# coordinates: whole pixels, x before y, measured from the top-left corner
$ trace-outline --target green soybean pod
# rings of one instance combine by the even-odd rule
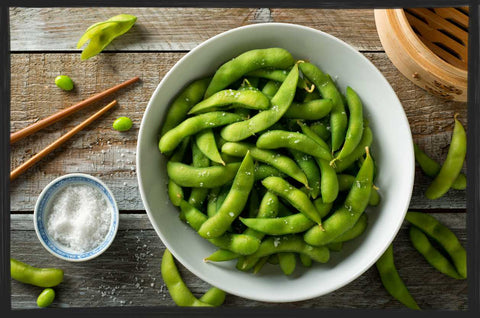
[[[457,119],[457,113],[454,118],[455,124],[449,149],[445,161],[436,177],[427,189],[425,194],[428,199],[436,199],[442,196],[446,193],[460,173],[465,159],[467,142],[466,139],[466,133],[461,123]]]
[[[182,187],[175,183],[173,180],[169,179],[168,184],[168,194],[171,202],[176,206],[180,206],[181,201],[184,199],[184,193]],[[190,138],[188,137],[183,140],[181,144],[170,158],[170,161],[175,162],[181,161],[184,156],[189,143]]]
[[[221,130],[221,135],[225,140],[232,141],[239,141],[247,138],[257,133],[267,129],[279,121],[288,109],[292,102],[295,94],[297,81],[298,81],[298,66],[294,65],[287,78],[282,84],[277,92],[271,100],[271,107],[267,110],[260,112],[249,119],[239,122],[230,124]]]
[[[183,139],[188,136],[194,135],[204,129],[218,127],[242,120],[242,116],[237,114],[222,112],[208,112],[210,113],[201,114],[187,119],[165,133],[161,138],[159,142],[159,148],[162,153],[167,153],[174,150]]]
[[[334,160],[340,160],[348,155],[352,153],[352,152],[359,143],[361,139],[363,130],[363,108],[362,103],[359,97],[355,91],[351,88],[347,86],[346,93],[346,99],[350,117],[348,121],[348,126],[343,146],[338,154]]]
[[[267,177],[272,176],[285,177],[285,174],[281,172],[277,169],[274,167],[267,164],[257,164],[254,171],[255,177],[255,181],[261,180]]]
[[[318,99],[321,99],[321,97],[318,90],[313,90],[312,92],[308,92],[305,97],[303,101],[303,102],[307,102]]]
[[[337,176],[339,184],[339,190],[340,192],[350,190],[353,185],[356,177],[348,174],[338,174]],[[376,187],[372,187],[372,189],[369,200],[369,205],[372,206],[377,206],[379,203],[381,199]]]
[[[299,257],[301,262],[304,267],[311,267],[312,265],[312,259],[308,256],[304,254],[299,254]]]
[[[230,182],[234,177],[241,163],[231,163],[224,166],[213,166],[202,168],[195,167],[177,162],[170,162],[167,163],[167,174],[177,185],[184,187],[213,188],[221,186]]]
[[[249,151],[254,159],[268,164],[303,184],[308,187],[308,181],[303,171],[297,165],[294,160],[284,155],[264,149],[260,149],[251,144],[238,142],[227,142],[222,146],[221,151],[226,154],[243,157]]]
[[[296,265],[296,260],[295,253],[291,252],[280,252],[282,253],[278,253],[279,265],[283,273],[288,276],[292,274],[295,269]]]
[[[344,171],[350,167],[356,160],[365,154],[365,147],[370,147],[373,137],[372,130],[368,127],[364,127],[362,138],[359,143],[357,147],[353,150],[351,154],[341,160],[336,161],[334,166],[336,173],[340,173]]]
[[[63,280],[64,274],[63,270],[55,268],[37,268],[24,263],[10,257],[10,273],[12,278],[20,282],[33,285],[40,287],[53,287],[59,285]]]
[[[199,300],[193,295],[184,282],[181,277],[175,264],[174,259],[172,255],[169,250],[165,249],[162,259],[161,266],[161,272],[163,280],[173,300],[178,306],[187,307],[192,307],[196,306],[203,307],[210,307],[213,305],[206,303]]]
[[[293,149],[290,149],[290,153],[291,153],[298,166],[302,169],[305,174],[307,178],[309,187],[311,188],[309,191],[310,196],[314,199],[320,194],[320,172],[318,167],[313,157],[309,155]]]
[[[264,149],[270,149],[287,148],[296,150],[326,160],[331,160],[332,156],[328,150],[322,147],[318,147],[318,144],[312,139],[306,135],[298,132],[294,132],[279,130],[269,130],[258,137],[256,144],[257,148]]]
[[[206,258],[204,258],[204,262],[208,262],[209,261],[214,262],[218,262],[227,261],[238,258],[240,255],[231,251],[222,249],[219,249]]]
[[[455,268],[446,257],[441,254],[438,250],[433,247],[428,238],[422,231],[413,226],[410,229],[409,234],[410,240],[412,244],[419,253],[424,256],[424,257],[430,265],[442,273],[453,278],[458,279],[466,279],[459,275]]]
[[[206,157],[215,162],[225,165],[225,163],[220,154],[217,146],[214,134],[212,129],[206,129],[197,133],[195,140],[198,147]]]
[[[37,299],[37,306],[42,308],[50,306],[53,301],[55,297],[55,291],[51,288],[45,288],[40,294]]]
[[[415,158],[417,162],[424,173],[433,178],[435,178],[441,169],[441,165],[434,160],[430,158],[427,154],[420,149],[417,144],[414,143],[414,148]],[[460,173],[454,181],[451,187],[458,190],[465,190],[467,182],[466,181],[466,177],[464,173]]]
[[[330,251],[337,252],[341,251],[342,247],[343,247],[343,243],[341,242],[331,242],[326,245],[328,247]]]
[[[196,208],[200,208],[207,197],[209,190],[208,188],[200,187],[196,187],[192,189],[188,202]],[[201,151],[196,144],[197,143],[192,143],[192,164],[194,167],[203,168],[210,166],[210,161]]]
[[[317,120],[323,118],[329,114],[332,108],[332,101],[329,99],[319,99],[301,103],[292,103],[288,110],[284,115],[285,118],[297,119],[308,120]]]
[[[343,205],[338,208],[334,213],[323,222],[323,231],[317,227],[313,227],[304,234],[304,239],[308,244],[318,246],[328,244],[353,227],[367,206],[372,188],[373,170],[374,170],[373,161],[367,148],[367,156],[355,179],[354,185],[350,190],[345,200]]]
[[[439,243],[442,248],[449,254],[457,271],[463,278],[467,278],[467,255],[465,250],[454,233],[451,231],[432,216],[424,213],[408,211],[406,215],[406,220],[412,224]]]
[[[368,217],[366,213],[363,213],[355,224],[352,228],[336,238],[330,242],[334,243],[350,241],[359,236],[366,230],[368,223]]]
[[[262,93],[270,99],[272,99],[275,94],[276,94],[282,83],[280,82],[269,80],[262,89]]]
[[[308,218],[318,224],[318,228],[322,230],[321,224],[322,224],[319,214],[314,205],[310,200],[307,195],[300,190],[294,187],[289,183],[283,179],[278,177],[268,177],[262,181],[262,184],[270,191],[281,197],[286,200],[294,207]]]
[[[393,248],[391,244],[385,252],[379,259],[376,263],[376,266],[380,275],[381,280],[386,290],[396,299],[409,308],[413,309],[420,310],[420,308],[410,294],[404,283],[400,277],[394,263]]]
[[[329,126],[325,125],[323,122],[319,121],[312,123],[309,127],[311,131],[312,131],[316,134],[323,140],[327,140],[330,138],[331,134],[329,128]]]
[[[304,134],[313,140],[322,148],[329,152],[331,151],[330,146],[318,135],[312,130],[304,123],[299,121],[297,121],[297,123],[300,127],[303,133]]]
[[[255,230],[262,233],[270,235],[282,235],[300,233],[306,231],[316,224],[307,217],[301,213],[297,213],[292,215],[282,217],[270,218],[244,218],[240,217],[241,222],[251,229]]]
[[[203,78],[195,81],[188,85],[175,99],[167,111],[166,115],[161,131],[161,137],[168,131],[175,127],[186,118],[187,114],[191,107],[201,101],[211,78]]]
[[[208,194],[207,199],[207,216],[210,217],[214,215],[217,211],[217,202],[220,190],[220,188],[218,187],[216,188],[212,188]]]
[[[258,110],[265,110],[269,108],[270,104],[270,99],[261,92],[257,90],[247,89],[240,90],[226,89],[228,90],[223,90],[216,93],[192,107],[188,114],[196,114],[208,112],[233,104],[236,107]]]
[[[337,197],[339,192],[339,188],[337,176],[335,169],[329,165],[329,162],[323,159],[315,158],[319,167],[321,176],[320,181],[320,187],[322,199],[324,203],[330,203],[334,201]]]
[[[288,75],[288,70],[280,69],[268,69],[264,68],[266,69],[259,69],[248,73],[248,75],[266,79],[282,83],[287,77]],[[298,88],[303,89],[308,89],[307,85],[303,79],[299,78],[297,85]]]
[[[327,216],[333,206],[333,202],[327,203],[326,204],[320,196],[319,198],[318,198],[314,200],[314,204],[319,214],[320,218],[322,218],[322,219],[326,216]]]
[[[204,303],[210,304],[212,306],[216,307],[221,306],[224,302],[226,297],[226,293],[222,290],[216,287],[211,287],[199,300]]]
[[[345,133],[347,126],[347,117],[341,94],[340,93],[333,82],[328,75],[323,73],[318,67],[310,63],[300,63],[299,67],[301,71],[308,80],[313,83],[320,92],[323,98],[331,99],[333,104],[332,110],[330,116],[330,120],[332,143],[332,150],[335,151],[340,148],[345,138]]]
[[[244,53],[223,64],[216,72],[205,93],[205,99],[217,92],[227,87],[246,74],[260,68],[274,68],[285,69],[293,65],[295,61],[291,54],[287,50],[280,48],[269,48],[265,49],[261,49],[251,50]]]
[[[246,204],[250,192],[253,186],[254,180],[254,168],[253,159],[248,151],[245,157],[237,172],[231,188],[225,200],[216,214],[204,222],[198,231],[199,235],[205,238],[215,238],[224,234],[231,225],[234,220],[239,216]]]

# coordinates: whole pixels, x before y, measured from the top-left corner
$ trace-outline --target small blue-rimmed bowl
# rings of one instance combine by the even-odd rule
[[[98,179],[90,175],[77,173],[62,176],[54,180],[46,186],[38,197],[34,211],[34,224],[36,233],[41,243],[50,253],[59,258],[67,261],[78,262],[89,260],[98,256],[104,252],[112,243],[117,232],[119,220],[119,211],[113,195],[106,185]],[[99,190],[103,195],[112,212],[110,226],[109,230],[104,239],[100,244],[91,250],[83,252],[78,252],[61,244],[48,235],[46,228],[46,218],[51,207],[52,200],[61,190],[70,185],[77,185],[79,184],[87,184],[94,187]]]

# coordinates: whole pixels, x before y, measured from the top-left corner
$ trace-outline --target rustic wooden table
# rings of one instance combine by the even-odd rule
[[[58,286],[55,307],[174,306],[160,275],[160,264],[164,246],[147,218],[138,190],[135,165],[137,135],[142,116],[151,95],[166,72],[187,52],[203,41],[226,30],[247,24],[267,22],[289,22],[312,27],[338,37],[364,54],[385,76],[399,97],[407,114],[415,142],[435,159],[443,160],[448,149],[454,113],[459,113],[461,121],[466,124],[466,104],[445,101],[426,93],[401,75],[387,58],[377,35],[372,10],[231,9],[155,8],[102,8],[55,9],[10,8],[11,61],[11,131],[16,131],[56,111],[134,76],[139,76],[142,81],[115,95],[120,104],[116,109],[85,129],[64,145],[11,183],[11,257],[39,266],[57,266],[66,270],[65,282]],[[57,259],[42,247],[35,234],[32,215],[35,202],[42,189],[56,177],[73,172],[89,173],[100,178],[112,189],[121,212],[119,231],[112,246],[100,258],[84,263],[71,263]],[[467,282],[450,279],[431,268],[409,243],[405,223],[394,242],[397,268],[412,294],[423,309],[467,310]],[[256,302],[229,295],[224,306],[237,307],[348,308],[405,308],[383,289],[376,268],[371,268],[354,282],[330,294],[307,301],[283,304]],[[423,194],[430,181],[417,169],[410,209],[432,213],[453,230],[465,246],[466,230],[466,191],[450,191],[443,198],[433,201],[426,199]],[[120,13],[129,13],[138,16],[137,24],[127,33],[113,42],[105,52],[87,61],[81,61],[76,43],[87,26]],[[59,122],[13,145],[11,149],[11,168],[17,166],[87,117],[98,104]],[[11,281],[12,309],[36,308],[35,301],[40,289]],[[200,295],[209,287],[180,266],[181,273],[194,294]],[[125,133],[119,133],[110,128],[115,117],[127,115],[133,119],[133,129]],[[77,85],[73,92],[64,92],[56,87],[53,80],[58,74],[68,74]]]

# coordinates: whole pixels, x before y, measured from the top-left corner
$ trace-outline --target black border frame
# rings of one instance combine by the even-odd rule
[[[113,1],[83,0],[5,0],[0,5],[0,78],[0,129],[0,198],[1,210],[0,233],[2,239],[0,243],[0,258],[1,262],[0,279],[0,311],[10,317],[38,315],[52,317],[64,317],[69,315],[82,316],[124,316],[128,317],[173,316],[207,316],[244,315],[284,317],[310,315],[317,313],[334,314],[340,316],[367,315],[380,316],[385,314],[402,316],[406,314],[424,316],[471,316],[478,317],[480,313],[480,220],[478,209],[480,201],[479,175],[480,157],[479,149],[480,95],[480,72],[479,53],[480,49],[479,18],[479,3],[475,0],[464,1],[444,0],[403,0],[337,0],[318,1],[312,0],[272,0],[217,1],[213,0],[138,0],[134,2],[123,0]],[[260,8],[264,7],[287,8],[336,8],[340,9],[361,8],[426,7],[470,6],[469,65],[468,90],[467,185],[467,240],[468,262],[468,310],[464,312],[423,311],[419,312],[378,309],[367,310],[359,309],[354,310],[348,309],[331,310],[321,309],[221,308],[212,310],[195,308],[163,307],[112,307],[71,309],[11,310],[9,262],[10,248],[10,198],[9,191],[10,149],[9,141],[10,127],[10,58],[9,7],[133,7],[138,7],[239,7]]]

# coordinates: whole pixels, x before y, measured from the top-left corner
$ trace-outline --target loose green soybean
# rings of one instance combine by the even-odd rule
[[[131,119],[127,117],[119,117],[113,122],[112,126],[115,130],[120,131],[126,131],[130,130],[133,124]]]
[[[64,75],[60,75],[55,78],[55,83],[57,86],[58,87],[64,90],[69,91],[73,89],[74,88],[74,84],[72,80],[69,76]]]
[[[466,133],[462,125],[455,116],[455,124],[450,145],[446,159],[436,177],[427,189],[425,194],[428,199],[436,199],[444,195],[452,185],[460,173],[461,169],[462,169],[466,154],[466,147],[467,143],[466,138]]]
[[[51,288],[45,288],[40,294],[37,299],[37,306],[42,308],[50,306],[53,301],[55,297],[55,291]]]
[[[37,268],[24,263],[10,257],[10,273],[12,278],[20,282],[33,285],[40,287],[53,287],[59,285],[63,280],[64,274],[63,270],[55,268]]]
[[[432,216],[424,213],[408,211],[406,217],[407,221],[415,226],[427,235],[435,240],[448,254],[450,256],[457,271],[461,277],[466,278],[467,276],[467,258],[466,251],[460,243],[456,235]]]

